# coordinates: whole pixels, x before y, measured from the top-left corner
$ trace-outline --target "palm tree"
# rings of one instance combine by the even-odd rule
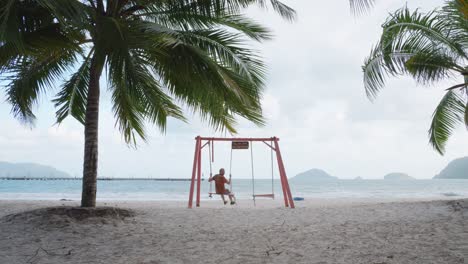
[[[116,122],[126,142],[135,144],[137,137],[146,140],[144,122],[154,123],[164,132],[168,117],[186,120],[179,105],[183,104],[196,112],[214,128],[235,132],[235,117],[240,116],[257,124],[263,124],[260,101],[264,80],[265,66],[255,51],[249,48],[245,41],[249,39],[260,42],[271,37],[268,29],[241,14],[241,9],[253,4],[265,6],[266,0],[48,0],[4,0],[0,9],[0,72],[7,83],[4,87],[14,116],[27,124],[33,124],[35,117],[32,110],[41,95],[52,90],[55,85],[61,87],[53,100],[57,109],[56,116],[59,123],[70,115],[84,125],[84,153],[82,207],[95,207],[98,154],[98,127],[100,80],[103,73],[109,85]],[[270,5],[283,17],[290,20],[295,17],[295,11],[277,0],[269,0]]]
[[[440,154],[444,154],[446,142],[458,124],[463,123],[468,126],[468,69],[467,65],[468,55],[468,0],[447,0],[442,8],[429,13],[422,13],[417,10],[412,12],[406,8],[401,9],[392,14],[383,25],[383,32],[378,43],[372,50],[370,55],[365,61],[363,68],[366,93],[370,99],[374,99],[379,91],[385,84],[386,77],[407,74],[411,76],[420,84],[428,84],[447,79],[454,81],[453,87],[446,87],[446,94],[435,109],[429,131],[429,142]]]

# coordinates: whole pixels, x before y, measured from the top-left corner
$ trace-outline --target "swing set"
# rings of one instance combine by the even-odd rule
[[[256,198],[275,198],[274,189],[274,164],[273,153],[275,153],[279,172],[285,207],[295,208],[284,166],[278,142],[279,138],[275,137],[267,138],[226,138],[204,137],[198,136],[194,139],[196,140],[194,157],[192,174],[189,195],[188,208],[192,208],[195,189],[195,182],[196,184],[196,206],[200,207],[201,185],[201,168],[202,150],[206,147],[208,147],[210,173],[210,177],[213,177],[212,168],[212,164],[214,161],[214,142],[231,142],[231,148],[229,170],[229,177],[231,181],[232,163],[233,151],[237,150],[248,149],[250,148],[251,160],[252,195],[253,200],[255,205]],[[253,155],[253,142],[262,142],[271,149],[271,166],[272,192],[265,194],[255,194],[255,187],[254,164]],[[212,191],[212,183],[210,183],[209,197],[217,194]],[[233,190],[232,181],[230,190],[233,195]]]

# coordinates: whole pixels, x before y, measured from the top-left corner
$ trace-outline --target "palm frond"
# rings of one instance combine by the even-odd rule
[[[358,14],[362,14],[369,10],[371,8],[372,8],[375,2],[375,0],[350,0],[350,7],[353,13]]]
[[[15,43],[16,45],[20,45],[20,31],[18,30],[19,26],[19,20],[17,15],[18,9],[18,4],[16,0],[5,0],[0,8],[0,42],[9,41]]]
[[[389,47],[396,41],[401,41],[408,37],[411,38],[417,38],[421,44],[425,41],[428,41],[446,50],[456,57],[468,58],[466,51],[463,45],[451,37],[452,35],[454,26],[450,23],[451,21],[437,12],[432,12],[425,14],[418,11],[410,12],[409,8],[402,8],[391,15],[391,16],[383,25],[383,31],[381,39],[382,46]]]
[[[212,29],[217,29],[224,26],[241,33],[255,41],[262,41],[271,39],[272,35],[269,29],[266,28],[253,20],[241,15],[223,15],[212,17],[199,14],[181,12],[166,12],[164,13],[147,15],[143,15],[146,21],[150,21],[168,28],[179,30],[190,30],[197,29],[201,30]],[[188,24],[191,27],[186,28]]]
[[[149,33],[142,34],[142,27],[129,27],[127,23],[117,22],[119,38],[111,44],[115,47],[108,57],[109,80],[114,103],[113,108],[119,128],[123,135],[126,142],[136,144],[136,134],[145,141],[146,137],[144,126],[145,121],[149,121],[156,124],[163,131],[165,131],[168,116],[183,120],[185,119],[179,107],[173,103],[173,99],[166,95],[150,70],[142,56],[142,48],[154,45],[149,39],[140,38]],[[165,34],[174,32],[168,29],[158,27],[158,33],[165,32]]]
[[[244,34],[253,40],[258,41],[262,41],[271,39],[272,37],[270,30],[264,27],[258,23],[252,20],[240,15],[230,15],[217,19],[216,23],[219,25],[223,25],[235,30]]]
[[[9,71],[12,75],[8,77],[7,92],[7,100],[12,106],[12,111],[13,115],[23,122],[32,124],[35,118],[31,107],[37,102],[39,94],[46,92],[47,88],[52,86],[55,80],[56,80],[71,67],[76,59],[76,52],[68,50],[61,50],[63,51],[53,53],[44,58],[39,59],[31,58],[24,58],[9,67]]]
[[[448,91],[442,99],[434,112],[433,117],[429,131],[429,141],[433,148],[441,154],[443,155],[445,151],[446,142],[453,132],[457,125],[463,122],[465,114],[466,100],[462,97],[455,91]]]
[[[296,13],[295,10],[278,0],[218,0],[214,0],[215,4],[215,9],[217,13],[223,12],[236,13],[240,13],[241,9],[245,8],[252,5],[256,5],[262,8],[266,8],[268,7],[267,3],[269,3],[276,12],[285,19],[293,21],[296,17]]]
[[[371,51],[370,55],[366,59],[363,66],[364,78],[364,84],[367,96],[371,99],[375,98],[378,92],[385,84],[386,77],[404,74],[410,74],[418,83],[427,84],[453,77],[457,74],[467,77],[466,63],[468,59],[466,46],[468,42],[467,28],[468,6],[468,0],[447,0],[444,7],[429,13],[422,13],[417,10],[412,12],[406,7],[394,12],[383,25],[383,32],[379,42]],[[466,96],[466,87],[463,83],[449,88],[434,112],[429,134],[429,142],[440,154],[444,153],[446,143],[456,126],[464,121],[468,128],[468,108]],[[466,84],[468,78],[464,78]]]
[[[372,100],[375,99],[379,91],[384,87],[387,75],[398,75],[407,72],[406,63],[414,54],[411,50],[403,50],[401,49],[389,51],[388,50],[384,52],[379,45],[371,50],[371,54],[366,58],[362,67],[363,73],[363,80],[367,97]]]
[[[88,19],[90,15],[90,8],[86,5],[80,1],[76,0],[35,0],[38,4],[40,6],[48,10],[58,22],[64,26],[69,25],[79,27],[89,27]]]
[[[459,65],[449,56],[443,53],[436,49],[435,50],[431,48],[432,49],[424,49],[417,52],[413,55],[405,62],[405,66],[408,71],[416,81],[423,84],[427,84],[433,82],[439,81],[450,77],[454,77],[454,71],[459,73],[465,70]]]
[[[255,78],[249,80],[249,78],[219,64],[208,54],[197,47],[181,42],[176,45],[171,47],[167,47],[167,51],[154,55],[150,53],[146,55],[150,61],[154,61],[154,69],[163,81],[165,85],[175,97],[200,114],[203,119],[208,121],[211,126],[218,130],[228,129],[231,132],[236,132],[233,128],[235,124],[231,114],[237,114],[257,124],[262,124],[263,120],[261,116],[260,99],[262,88],[263,80],[255,75],[251,75]],[[260,72],[257,76],[263,76]]]
[[[198,31],[181,32],[181,34],[185,39],[184,41],[191,43],[204,50],[215,60],[219,63],[246,77],[249,81],[253,81],[253,78],[258,79],[259,75],[264,71],[263,66],[260,61],[255,59],[254,52],[246,48],[243,48],[238,45],[242,44],[237,35],[224,30],[196,30]]]
[[[91,50],[78,70],[78,71],[74,73],[68,81],[63,84],[60,92],[56,96],[53,101],[56,108],[58,108],[56,112],[57,123],[61,123],[69,116],[71,116],[84,125],[85,123],[85,119],[87,99],[89,82],[90,78],[91,58],[94,50]]]
[[[422,14],[417,11],[412,13],[407,8],[403,8],[394,13],[383,25],[383,32],[379,42],[371,51],[371,54],[366,59],[363,66],[364,78],[364,83],[367,95],[370,99],[374,99],[380,89],[384,88],[386,76],[389,75],[393,76],[405,74],[409,74],[413,76],[416,81],[425,84],[443,79],[452,76],[456,72],[461,73],[465,70],[460,64],[464,55],[460,43],[450,39],[450,32],[446,32],[446,26],[451,27],[435,13]]]
[[[132,22],[132,27],[135,31],[132,38],[136,37],[139,32],[145,32],[145,37],[130,46],[144,51],[142,56],[148,65],[153,65],[154,70],[162,80],[173,96],[200,114],[203,119],[208,121],[216,129],[227,129],[234,133],[234,114],[238,114],[258,124],[263,124],[259,97],[263,83],[264,66],[256,56],[254,52],[245,47],[239,35],[225,30],[183,30],[177,31],[145,22]]]
[[[42,7],[37,4],[37,2],[31,1],[26,2],[14,0],[6,0],[0,8],[0,43],[9,43],[15,46],[16,49],[20,50],[23,46],[23,34],[36,31],[37,29],[47,25],[53,23],[53,16]]]
[[[296,13],[294,9],[286,5],[280,1],[276,0],[270,0],[270,2],[273,8],[279,15],[288,20],[292,21],[296,19]]]
[[[442,8],[441,15],[445,17],[445,19],[449,20],[452,26],[451,31],[451,37],[466,47],[468,44],[468,0],[448,0]]]
[[[296,11],[292,8],[278,0],[212,0],[208,1],[198,0],[176,0],[172,1],[156,2],[152,4],[147,2],[143,5],[144,7],[139,13],[147,13],[160,14],[166,12],[170,13],[174,11],[185,13],[199,14],[208,17],[216,17],[224,15],[231,15],[240,14],[244,8],[254,5],[264,8],[268,8],[269,5],[284,19],[292,21],[296,19]]]

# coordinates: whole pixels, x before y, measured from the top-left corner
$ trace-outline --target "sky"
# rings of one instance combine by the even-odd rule
[[[418,85],[408,77],[392,78],[373,103],[366,98],[362,81],[361,65],[380,35],[382,24],[390,12],[407,5],[412,9],[419,8],[426,12],[441,5],[443,0],[415,0],[407,2],[399,0],[378,1],[369,14],[357,16],[351,14],[347,0],[329,1],[287,0],[283,1],[297,10],[298,20],[292,23],[283,20],[272,12],[253,8],[246,11],[248,15],[271,28],[275,36],[274,40],[255,46],[261,53],[268,66],[268,77],[262,102],[264,113],[268,121],[264,127],[257,127],[243,120],[239,120],[237,137],[279,137],[281,150],[287,173],[289,177],[312,168],[320,168],[335,176],[346,179],[358,177],[369,179],[378,179],[391,172],[403,172],[419,179],[432,178],[452,160],[466,155],[468,147],[468,134],[464,127],[460,127],[449,141],[446,154],[442,157],[429,146],[427,133],[432,114],[437,104],[444,94],[444,89],[458,82],[449,80],[430,86]],[[167,177],[188,178],[191,174],[195,139],[197,135],[225,137],[225,133],[215,132],[197,117],[187,113],[190,122],[186,123],[171,119],[164,135],[155,127],[148,124],[149,139],[147,143],[140,141],[137,148],[127,146],[116,128],[108,93],[104,91],[101,98],[99,149],[99,177]],[[83,161],[83,127],[72,118],[59,125],[55,124],[53,105],[50,101],[55,93],[51,92],[42,97],[36,111],[38,119],[34,128],[24,127],[10,115],[10,107],[5,101],[5,95],[0,92],[0,161],[15,162],[32,162],[51,166],[69,173],[73,176],[81,176]],[[250,151],[240,150],[233,152],[233,167],[229,170],[229,144],[217,143],[215,147],[214,171],[224,166],[236,178],[251,178]],[[270,151],[262,144],[254,144],[254,173],[257,178],[271,178]],[[203,176],[210,174],[208,159],[203,159]]]

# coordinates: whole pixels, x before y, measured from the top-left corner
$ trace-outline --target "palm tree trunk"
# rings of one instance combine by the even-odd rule
[[[95,55],[92,60],[90,70],[90,77],[87,102],[87,106],[85,118],[85,137],[84,156],[83,173],[82,194],[81,207],[96,207],[97,176],[98,162],[98,134],[99,112],[99,104],[100,88],[99,81],[102,71],[102,65],[101,65]]]

